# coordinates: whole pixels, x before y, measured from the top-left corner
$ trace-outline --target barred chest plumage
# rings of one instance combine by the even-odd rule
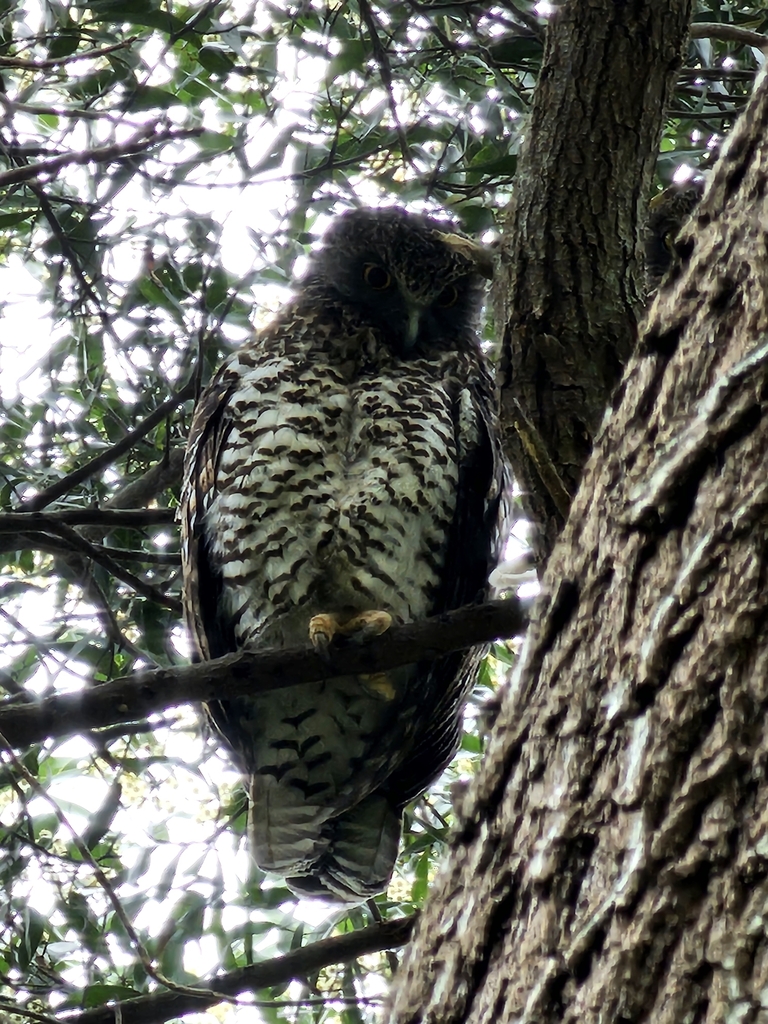
[[[455,430],[455,353],[430,363],[424,360],[379,372],[362,372],[345,361],[330,362],[324,352],[304,360],[276,353],[253,360],[245,351],[231,365],[239,384],[229,400],[234,425],[219,463],[217,493],[206,514],[213,556],[220,562],[226,583],[225,598],[239,644],[298,644],[306,641],[308,618],[319,612],[385,608],[403,622],[427,615],[442,571],[448,527],[454,513],[459,463]]]

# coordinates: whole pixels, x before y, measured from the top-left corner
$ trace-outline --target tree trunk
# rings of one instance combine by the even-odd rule
[[[537,528],[533,540],[541,561],[548,555],[561,528],[608,401],[635,344],[637,315],[645,291],[638,243],[642,235],[666,101],[674,81],[691,14],[691,0],[647,0],[631,3],[608,0],[571,0],[558,9],[548,30],[544,60],[505,226],[502,271],[494,288],[496,317],[503,340],[503,416],[506,443],[528,516]]]
[[[549,562],[537,613],[493,732],[486,761],[458,807],[459,827],[393,991],[390,1023],[625,1022],[764,1021],[768,1013],[768,725],[768,499],[766,394],[768,387],[768,80],[763,72],[745,114],[733,129],[684,244],[684,264],[656,298],[614,404],[616,409],[599,434],[566,528]]]

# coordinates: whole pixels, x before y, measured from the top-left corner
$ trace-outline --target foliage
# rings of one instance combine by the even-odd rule
[[[70,525],[53,519],[43,528],[0,533],[0,670],[8,702],[111,680],[142,667],[180,664],[189,654],[179,623],[178,537],[173,521],[184,441],[197,386],[275,303],[328,215],[351,204],[395,201],[449,212],[470,232],[490,230],[508,198],[541,55],[548,6],[521,0],[493,5],[350,2],[245,3],[237,0],[181,3],[156,0],[8,0],[0,3],[0,189],[0,259],[5,280],[0,358],[0,511],[155,508],[153,526]],[[188,712],[122,730],[44,745],[4,760],[0,816],[0,877],[7,904],[0,931],[0,986],[6,1003],[45,1013],[96,1006],[156,989],[162,976],[183,986],[371,921],[370,907],[346,912],[295,901],[281,885],[258,876],[243,848],[245,805],[239,782]],[[768,19],[759,4],[700,0],[694,32],[661,145],[658,181],[667,184],[679,162],[702,163],[745,101],[758,61],[758,47],[717,33],[717,25],[764,32]],[[322,971],[281,991],[258,992],[263,1020],[370,1020],[393,958],[377,954]],[[375,910],[382,918],[408,913],[423,900],[450,818],[449,783],[470,770],[481,749],[472,707],[469,732],[455,767],[429,797],[410,810],[398,876]],[[487,664],[478,689],[487,693],[495,674]],[[308,1002],[277,1006],[280,997]]]

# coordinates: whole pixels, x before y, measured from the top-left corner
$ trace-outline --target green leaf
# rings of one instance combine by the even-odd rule
[[[142,993],[127,985],[109,984],[95,984],[87,986],[83,991],[82,998],[82,1005],[86,1007],[93,1007],[102,1005],[108,1002],[124,1000],[134,998]]]
[[[30,907],[26,906],[21,910],[22,927],[20,942],[16,951],[17,964],[20,970],[26,971],[37,951],[46,933],[46,923],[42,915]]]
[[[199,62],[206,70],[213,74],[220,75],[227,75],[235,65],[235,62],[224,48],[209,44],[200,48],[198,55]]]
[[[152,86],[137,85],[130,89],[121,104],[122,109],[133,112],[137,111],[164,110],[179,103],[178,97],[172,92],[160,87]]]
[[[4,228],[16,225],[36,216],[36,211],[32,210],[28,210],[17,213],[0,215],[0,231]]]
[[[427,847],[416,862],[414,873],[414,878],[411,889],[411,899],[417,905],[421,905],[426,897],[428,891],[429,879],[429,873],[431,861],[431,849]]]

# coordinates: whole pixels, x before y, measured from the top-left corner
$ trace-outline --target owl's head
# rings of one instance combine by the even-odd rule
[[[454,231],[450,225],[396,208],[376,210],[360,209],[343,214],[332,223],[311,263],[303,284],[314,300],[328,300],[353,309],[355,315],[376,331],[400,356],[414,358],[434,350],[450,348],[460,339],[474,337],[486,283],[493,271],[489,251]]]

